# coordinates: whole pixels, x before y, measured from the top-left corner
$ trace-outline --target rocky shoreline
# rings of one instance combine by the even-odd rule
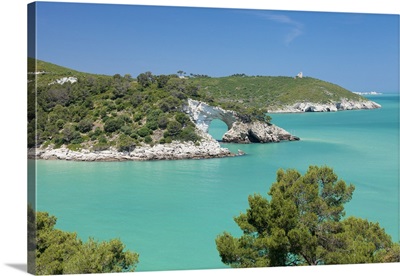
[[[51,145],[45,148],[34,148],[28,150],[28,159],[84,161],[139,161],[162,160],[203,159],[229,157],[246,154],[240,150],[236,154],[229,151],[229,149],[221,147],[219,143],[208,134],[208,127],[213,119],[221,119],[230,127],[223,137],[221,141],[231,143],[274,143],[282,141],[296,141],[301,139],[281,128],[272,124],[258,121],[246,123],[242,122],[236,118],[236,114],[232,111],[227,111],[220,108],[213,107],[201,102],[191,101],[186,111],[195,124],[199,135],[202,139],[198,143],[190,142],[172,141],[172,143],[151,145],[142,144],[136,147],[130,152],[120,152],[115,148],[111,147],[107,150],[101,151],[95,151],[87,149],[83,149],[79,151],[73,151],[64,146],[57,148]],[[271,113],[289,113],[312,112],[334,112],[342,110],[375,109],[382,107],[378,104],[371,101],[351,101],[343,98],[340,103],[333,103],[323,104],[306,102],[275,109],[268,111]]]
[[[203,141],[198,145],[192,142],[180,142],[174,141],[169,144],[159,144],[152,146],[149,145],[136,147],[132,152],[120,152],[113,148],[103,151],[91,151],[83,148],[81,151],[74,151],[70,150],[64,146],[56,149],[50,146],[46,148],[37,148],[28,150],[28,158],[31,159],[56,160],[79,161],[138,161],[161,160],[201,159],[229,157],[232,156],[243,155],[243,152],[239,151],[237,155],[231,152],[226,148],[222,148],[217,141],[207,140],[208,141]]]
[[[111,146],[108,150],[100,151],[92,151],[88,149],[83,149],[79,151],[73,151],[64,146],[55,149],[53,145],[42,148],[33,148],[28,150],[28,159],[58,160],[77,161],[139,161],[162,160],[202,159],[230,157],[244,155],[245,153],[239,149],[237,153],[232,153],[229,149],[221,147],[219,143],[208,134],[198,130],[202,138],[201,143],[173,141],[167,144],[145,145],[138,146],[133,150],[129,152],[120,152]],[[222,141],[232,143],[274,143],[282,141],[295,141],[300,139],[283,129],[271,124],[256,122],[246,124],[241,122],[235,122],[232,127],[223,137]]]
[[[305,102],[297,103],[278,108],[273,108],[269,110],[269,113],[292,113],[315,112],[332,112],[348,110],[374,109],[381,108],[381,105],[372,101],[355,101],[344,99],[343,98],[340,102],[334,103],[335,102],[323,104],[319,103]]]
[[[137,161],[160,160],[201,159],[229,157],[244,155],[245,153],[239,149],[237,154],[230,152],[228,148],[223,148],[208,132],[209,125],[213,119],[222,119],[230,129],[223,136],[222,141],[232,143],[274,143],[282,141],[295,141],[299,139],[280,127],[269,123],[258,121],[244,123],[238,119],[235,112],[217,107],[213,107],[199,101],[189,100],[189,103],[185,110],[196,126],[197,133],[201,140],[197,142],[189,142],[173,141],[170,143],[151,145],[144,144],[137,146],[130,152],[120,152],[115,148],[111,147],[103,151],[95,151],[88,149],[82,149],[78,151],[69,150],[65,145],[57,149],[52,145],[46,147],[34,148],[28,150],[28,159],[84,161]]]

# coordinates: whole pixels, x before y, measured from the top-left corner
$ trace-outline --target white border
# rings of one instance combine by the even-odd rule
[[[26,52],[26,22],[27,5],[30,1],[2,0],[0,4],[1,52],[0,66],[1,94],[0,102],[1,120],[0,129],[1,161],[1,189],[0,208],[1,212],[0,253],[0,275],[27,275],[20,269],[16,269],[12,265],[22,268],[26,261],[26,163]],[[283,10],[319,11],[400,14],[400,5],[393,0],[326,0],[322,1],[308,0],[287,0],[271,1],[249,0],[243,1],[215,0],[128,0],[108,1],[94,0],[72,1],[65,0],[56,2],[114,3],[123,4],[161,5],[202,7],[220,7]],[[393,271],[400,271],[400,263],[395,264],[380,264],[309,267],[255,269],[180,271],[137,273],[141,275],[204,275],[204,273],[216,275],[261,275],[266,273],[288,275],[340,275],[371,273],[385,273],[393,276]],[[112,276],[116,274],[100,274]]]

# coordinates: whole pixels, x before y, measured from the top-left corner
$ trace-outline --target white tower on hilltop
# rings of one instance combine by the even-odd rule
[[[303,73],[301,72],[299,73],[298,73],[296,77],[299,78],[303,78]]]

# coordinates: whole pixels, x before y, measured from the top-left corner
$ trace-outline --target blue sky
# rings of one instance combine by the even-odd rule
[[[293,76],[302,71],[304,75],[335,83],[353,91],[399,92],[399,16],[347,13],[300,12],[234,9],[189,8],[121,5],[61,3],[39,2],[37,8],[37,58],[85,72],[104,74],[130,74],[135,77],[142,72],[150,71],[156,74],[168,74],[175,73],[179,70],[195,74],[205,74],[216,77],[240,73],[252,75]]]

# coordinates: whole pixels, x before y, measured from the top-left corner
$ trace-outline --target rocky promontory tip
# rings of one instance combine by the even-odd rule
[[[300,138],[292,135],[285,130],[272,124],[264,123],[256,121],[256,122],[247,123],[239,122],[235,122],[230,130],[224,134],[223,139],[222,137],[223,142],[238,143],[267,143],[285,141],[295,141],[300,140]]]

